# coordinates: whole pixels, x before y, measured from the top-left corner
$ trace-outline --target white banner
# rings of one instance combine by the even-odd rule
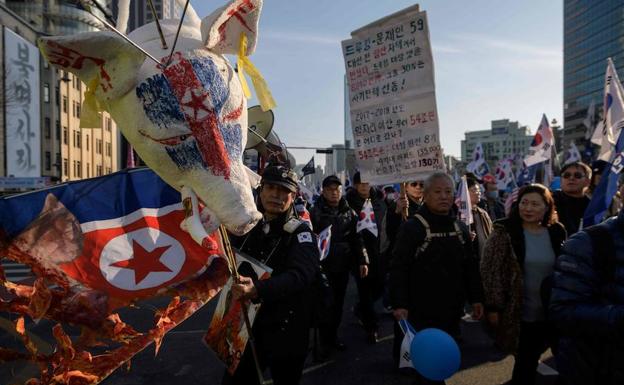
[[[39,51],[35,46],[5,27],[4,32],[5,102],[6,147],[7,175],[17,177],[41,177],[40,109],[39,53]]]
[[[435,92],[433,63],[426,12],[408,11],[398,13],[352,33],[352,38],[342,42],[349,92],[350,112],[356,158],[363,180],[376,185],[423,179],[435,171],[444,171],[444,163],[440,146],[438,120]]]

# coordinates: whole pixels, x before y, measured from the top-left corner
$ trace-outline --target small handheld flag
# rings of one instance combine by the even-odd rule
[[[378,230],[374,212],[370,198],[365,201],[365,202],[359,215],[359,219],[357,223],[356,230],[358,233],[364,230],[368,230],[370,232],[376,237],[378,236]]]
[[[327,258],[330,249],[331,235],[331,225],[319,233],[318,240],[318,246],[320,254],[320,262]]]

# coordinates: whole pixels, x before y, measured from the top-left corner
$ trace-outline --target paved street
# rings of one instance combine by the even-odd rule
[[[201,338],[206,329],[212,313],[212,306],[208,306],[165,337],[159,356],[154,357],[153,347],[135,357],[129,370],[119,369],[101,384],[106,385],[131,385],[146,384],[155,385],[186,384],[193,385],[220,384],[223,368],[212,352],[202,344]],[[356,298],[355,286],[352,282],[349,288],[342,335],[349,349],[335,355],[327,362],[320,364],[309,361],[301,385],[334,384],[362,384],[405,385],[414,383],[410,377],[398,374],[393,370],[391,354],[392,342],[392,321],[389,315],[382,315],[380,335],[383,339],[376,345],[367,345],[363,330],[350,310]],[[465,322],[464,327],[464,341],[462,345],[462,370],[447,382],[452,385],[490,385],[506,383],[510,377],[513,359],[497,353],[478,322]],[[22,384],[34,371],[33,367],[21,364],[11,365],[5,364],[0,367],[0,384]],[[35,343],[45,350],[50,348],[46,341],[50,341],[49,324],[43,321],[37,325],[30,325],[35,337]],[[0,346],[15,346],[16,338],[3,330],[8,327],[6,319],[0,318]],[[554,384],[554,375],[538,375],[538,385]],[[151,318],[149,308],[153,303],[143,306],[146,315],[141,319],[146,326]],[[540,373],[553,372],[550,367],[541,364]]]

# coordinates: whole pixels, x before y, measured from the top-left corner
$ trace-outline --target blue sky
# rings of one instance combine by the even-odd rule
[[[428,14],[436,77],[436,90],[442,145],[447,154],[460,156],[460,143],[466,131],[489,129],[491,120],[508,118],[529,126],[534,133],[544,112],[550,120],[562,118],[563,48],[562,1],[525,0],[521,1],[475,0],[470,2],[455,0],[423,0],[419,4]],[[379,18],[414,4],[403,0],[320,0],[310,1],[288,0],[265,0],[260,22],[259,42],[252,60],[264,75],[277,102],[275,130],[286,145],[327,147],[334,143],[342,143],[344,122],[343,91],[344,65],[340,42],[350,37],[350,32]],[[192,4],[200,17],[206,16],[223,2],[193,0]],[[299,163],[306,163],[314,151],[293,151]],[[317,164],[324,164],[324,155],[316,155]]]

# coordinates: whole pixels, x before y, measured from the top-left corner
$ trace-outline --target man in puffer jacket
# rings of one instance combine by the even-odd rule
[[[355,306],[355,313],[360,319],[367,334],[368,343],[378,343],[378,326],[377,317],[374,310],[374,303],[382,294],[386,268],[381,259],[384,251],[382,242],[385,237],[384,218],[386,211],[386,206],[381,192],[362,180],[359,172],[355,172],[353,179],[354,189],[346,194],[346,199],[352,209],[360,215],[360,220],[366,223],[362,217],[365,204],[369,200],[372,207],[376,231],[364,226],[360,233],[369,258],[369,269],[367,278],[360,278],[358,274],[355,277],[358,290],[359,301]]]
[[[559,326],[561,335],[557,357],[557,368],[566,385],[609,385],[624,384],[624,212],[617,217],[577,233],[565,243],[561,257],[557,261],[550,306],[550,316]]]
[[[347,347],[337,338],[337,332],[342,318],[344,299],[351,270],[363,278],[367,277],[369,260],[363,242],[361,234],[356,232],[358,216],[342,195],[342,184],[336,176],[332,175],[324,179],[322,184],[323,188],[322,193],[310,213],[314,231],[321,232],[331,225],[331,236],[328,256],[321,263],[323,269],[327,276],[334,295],[331,318],[328,325],[324,325],[320,329],[321,340],[326,352],[333,349],[343,350]]]

